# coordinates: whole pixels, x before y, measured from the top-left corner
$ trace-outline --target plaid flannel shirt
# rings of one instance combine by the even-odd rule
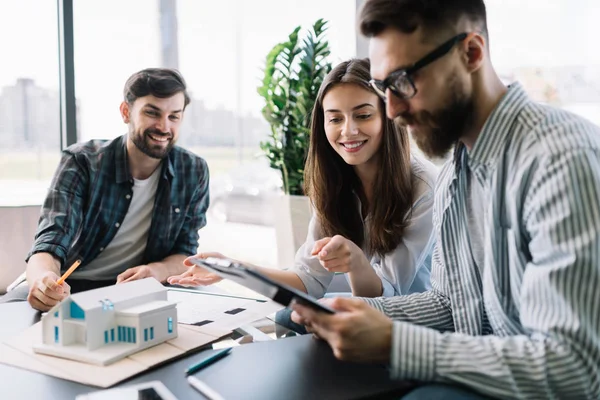
[[[27,258],[36,253],[45,252],[52,254],[61,261],[63,271],[77,259],[82,259],[81,270],[101,252],[114,238],[128,210],[132,193],[133,179],[129,171],[126,150],[127,134],[111,141],[97,140],[74,144],[65,150],[44,202],[34,244]],[[192,255],[196,253],[200,229],[206,224],[206,211],[209,205],[209,170],[204,160],[190,152],[175,146],[162,163],[162,170],[156,194],[152,220],[144,256],[144,263],[156,262],[174,254]],[[122,266],[126,269],[134,266]]]

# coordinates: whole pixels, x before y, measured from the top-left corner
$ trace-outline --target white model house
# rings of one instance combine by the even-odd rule
[[[176,303],[167,300],[167,288],[153,278],[144,279],[74,294],[62,301],[42,317],[43,343],[34,346],[34,352],[95,364],[107,365],[141,350],[177,337],[177,316]]]

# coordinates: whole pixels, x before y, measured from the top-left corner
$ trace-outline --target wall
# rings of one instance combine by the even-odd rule
[[[141,343],[163,342],[162,341],[174,338],[177,336],[177,315],[176,308],[175,306],[171,309],[165,310],[152,314],[146,315],[140,320],[138,337]],[[149,328],[154,326],[154,338],[152,341],[148,336],[148,342],[144,342],[144,329]],[[173,320],[173,332],[169,334],[168,331],[168,319],[170,316]]]

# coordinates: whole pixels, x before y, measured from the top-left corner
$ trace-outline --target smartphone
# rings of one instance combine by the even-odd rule
[[[142,384],[127,386],[127,387],[102,390],[77,396],[75,400],[178,400],[167,387],[161,381],[151,381]]]

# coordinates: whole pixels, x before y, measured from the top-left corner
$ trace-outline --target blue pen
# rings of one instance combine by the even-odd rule
[[[231,348],[225,348],[202,360],[197,363],[192,365],[186,369],[185,374],[189,375],[196,372],[205,367],[213,363],[231,352]]]

